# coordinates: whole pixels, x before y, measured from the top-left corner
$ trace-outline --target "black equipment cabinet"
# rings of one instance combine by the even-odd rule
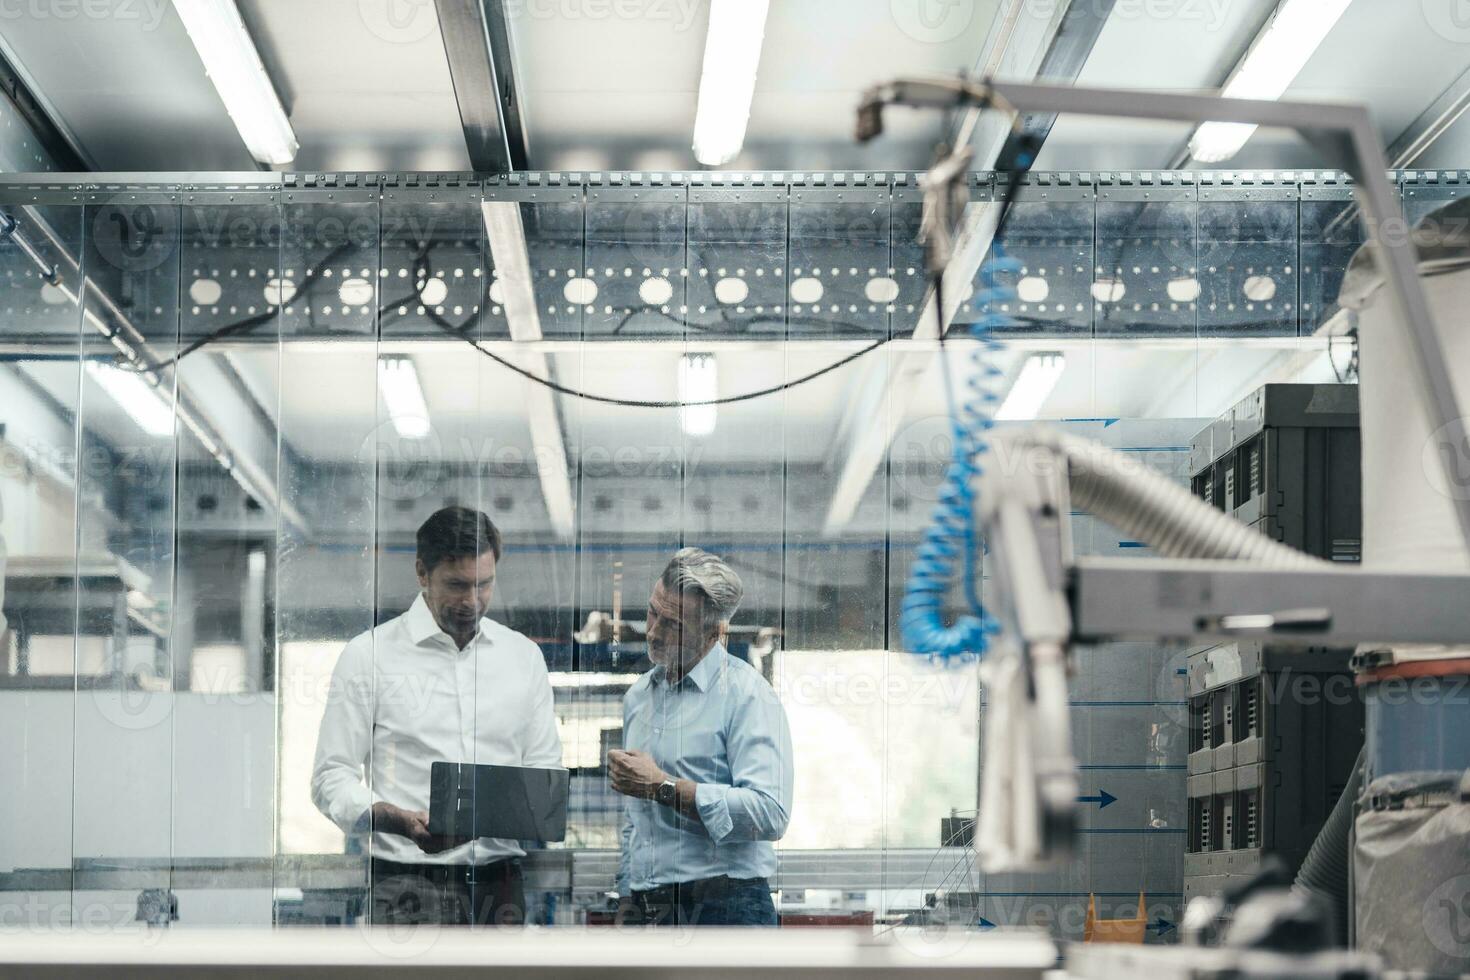
[[[1217,893],[1234,880],[1251,876],[1267,853],[1280,856],[1293,870],[1299,866],[1346,783],[1363,740],[1363,704],[1353,683],[1348,650],[1274,648],[1254,642],[1219,644],[1190,654],[1188,662],[1189,748],[1187,759],[1188,834],[1184,866],[1184,897]],[[1198,434],[1191,446],[1191,485],[1196,495],[1274,539],[1327,560],[1357,562],[1361,555],[1361,482],[1357,387],[1350,385],[1265,385]]]

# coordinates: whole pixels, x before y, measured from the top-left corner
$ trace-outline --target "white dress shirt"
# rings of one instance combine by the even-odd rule
[[[421,593],[406,613],[348,642],[334,668],[318,740],[311,788],[314,805],[348,834],[364,831],[372,804],[381,801],[410,810],[429,810],[431,764],[436,761],[553,768],[562,766],[562,752],[554,716],[552,690],[541,649],[525,636],[485,617],[474,639],[462,651],[437,624]],[[402,863],[481,864],[525,853],[514,840],[483,838],[437,854],[427,854],[407,837],[379,832],[372,834],[371,855]]]

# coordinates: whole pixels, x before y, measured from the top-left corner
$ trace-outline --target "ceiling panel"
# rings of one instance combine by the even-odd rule
[[[861,148],[851,139],[855,109],[863,89],[899,74],[950,73],[974,67],[1000,0],[977,0],[935,8],[933,21],[921,18],[908,0],[807,0],[771,5],[745,151],[728,169],[911,169],[927,165],[938,122],[933,113],[895,113],[886,138]],[[689,0],[622,4],[526,4],[512,16],[533,157],[537,167],[549,169],[698,169],[690,148],[707,21],[707,5]],[[617,9],[631,10],[636,16],[618,17]]]
[[[1116,5],[1077,81],[1078,85],[1195,93],[1213,89],[1221,84],[1275,5],[1275,0],[1244,0],[1225,4],[1146,4],[1123,2]],[[1073,116],[1059,118],[1038,160],[1037,170],[1108,170],[1164,168],[1189,135],[1190,127],[1164,123],[1133,123]]]
[[[29,4],[25,16],[6,16],[0,32],[13,60],[30,76],[32,87],[63,127],[72,133],[97,169],[123,171],[248,170],[254,167],[171,4],[139,3],[115,10],[112,16],[60,16],[62,5]]]
[[[1355,0],[1283,96],[1291,100],[1361,103],[1368,105],[1383,144],[1391,144],[1428,106],[1470,66],[1470,31],[1444,13],[1443,21],[1429,15],[1435,10],[1446,11],[1457,3],[1424,3],[1422,14],[1417,3],[1410,14],[1402,4],[1368,0]],[[1322,159],[1292,135],[1261,130],[1230,165],[1246,168],[1285,167],[1323,167]],[[1452,166],[1465,166],[1463,159]]]
[[[290,115],[302,148],[291,170],[468,170],[470,165],[434,4],[391,0],[238,0],[240,9]]]

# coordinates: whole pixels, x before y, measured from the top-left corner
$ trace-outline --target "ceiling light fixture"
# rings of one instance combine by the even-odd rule
[[[419,377],[410,357],[385,357],[378,360],[379,386],[395,429],[400,437],[407,439],[422,439],[430,435],[431,427],[428,410]]]
[[[174,0],[174,7],[200,57],[206,72],[251,155],[258,162],[269,165],[285,165],[295,158],[299,144],[276,91],[263,65],[256,47],[240,16],[234,0]]]
[[[715,355],[711,353],[686,353],[681,357],[678,375],[678,390],[680,403],[709,402],[718,398],[718,376]],[[696,405],[684,404],[680,409],[681,427],[686,435],[698,437],[710,435],[716,427],[717,415],[717,406],[712,404]]]
[[[1222,90],[1222,97],[1276,101],[1284,94],[1350,4],[1352,0],[1284,0]],[[1189,152],[1194,159],[1203,163],[1217,163],[1230,159],[1242,148],[1258,127],[1254,124],[1213,121],[1200,125],[1190,141]]]
[[[86,363],[86,371],[120,407],[148,434],[154,436],[168,436],[174,433],[174,414],[172,406],[157,389],[148,383],[140,373],[122,369],[111,364],[89,359]]]
[[[1031,420],[1036,418],[1045,402],[1057,385],[1065,369],[1065,359],[1063,354],[1054,352],[1032,354],[1025,362],[995,416],[997,420],[1008,421]]]
[[[694,130],[693,149],[696,159],[705,166],[719,166],[730,162],[739,154],[744,141],[752,102],[769,4],[768,0],[712,0],[711,4]]]

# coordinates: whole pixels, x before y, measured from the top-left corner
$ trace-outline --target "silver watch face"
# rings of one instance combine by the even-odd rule
[[[659,786],[656,792],[656,799],[660,804],[671,805],[674,801],[676,797],[676,784],[671,781],[666,781]]]

